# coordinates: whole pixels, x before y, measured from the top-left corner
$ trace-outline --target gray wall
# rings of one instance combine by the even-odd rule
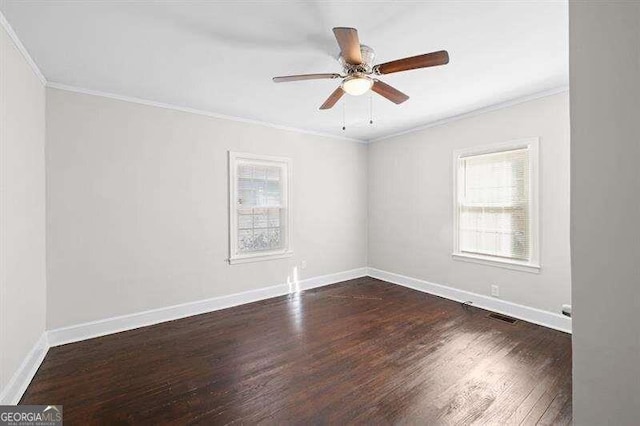
[[[571,207],[571,232],[574,316],[573,321],[574,387],[573,398],[575,425],[637,425],[640,421],[640,232],[640,168],[637,163],[640,158],[640,4],[632,2],[593,2],[571,1],[570,6],[571,149],[572,188]]]
[[[491,284],[499,284],[501,299],[560,314],[562,303],[571,303],[571,285],[569,235],[569,94],[562,93],[392,138],[371,144],[369,151],[369,266],[391,272],[488,296]],[[453,219],[452,156],[454,150],[475,146],[489,145],[527,137],[540,137],[541,272],[536,274],[455,260],[451,258]]]
[[[4,388],[45,330],[46,299],[45,245],[45,88],[33,72],[4,29],[0,25],[0,391]]]
[[[307,260],[308,268],[298,270],[300,279],[344,271],[366,266],[367,186],[367,146],[361,143],[304,134],[48,88],[47,95],[47,176],[48,328],[54,328],[285,283],[295,267]],[[290,258],[228,266],[228,217],[227,150],[290,157],[293,161],[292,189],[294,257]]]

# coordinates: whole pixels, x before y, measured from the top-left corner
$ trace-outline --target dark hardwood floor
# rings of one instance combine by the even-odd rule
[[[520,321],[513,325],[486,317],[488,312],[370,278],[362,278],[322,288],[67,345],[51,349],[20,403],[27,404],[63,404],[65,424],[287,424],[518,424],[571,424],[571,344],[569,335]]]

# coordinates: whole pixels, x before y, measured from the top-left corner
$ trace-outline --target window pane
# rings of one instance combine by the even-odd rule
[[[281,166],[270,166],[246,164],[243,163],[238,166],[238,204],[244,207],[256,207],[279,206],[282,204],[282,195]]]
[[[253,168],[253,179],[255,180],[264,182],[266,179],[266,167],[261,165],[254,165]]]
[[[241,179],[251,179],[253,175],[253,166],[248,164],[240,164],[238,167],[238,178]]]
[[[255,228],[267,228],[268,226],[268,213],[266,210],[262,209],[254,209],[253,221],[254,227]]]
[[[529,153],[528,148],[508,151],[464,157],[458,160],[458,175],[460,179],[458,185],[459,251],[522,260],[529,259],[531,250],[529,216]]]
[[[250,210],[249,212],[239,212],[238,217],[238,229],[252,229],[253,227],[253,215]]]
[[[268,236],[269,240],[269,244],[272,249],[281,248],[282,245],[280,236],[281,236],[280,228],[271,228],[270,227]]]
[[[288,223],[288,208],[287,191],[288,161],[272,161],[266,158],[257,158],[253,160],[251,156],[236,156],[236,162],[230,166],[231,176],[235,178],[236,192],[231,196],[235,201],[232,205],[232,213],[235,217],[236,227],[231,231],[233,244],[235,248],[233,255],[245,255],[255,253],[279,251],[286,249],[289,242]]]
[[[249,253],[259,251],[274,250],[278,250],[284,247],[282,236],[284,232],[280,225],[284,222],[283,218],[286,213],[284,209],[280,208],[251,208],[238,210],[238,251],[241,253]]]
[[[246,252],[250,251],[253,246],[253,231],[250,229],[246,230],[238,230],[238,252]]]
[[[271,209],[269,215],[269,227],[275,228],[279,228],[280,226],[280,214],[281,212],[279,210]]]

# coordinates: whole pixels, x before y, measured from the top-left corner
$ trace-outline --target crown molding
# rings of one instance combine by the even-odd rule
[[[0,10],[0,24],[4,29],[14,44],[17,49],[22,55],[36,76],[40,81],[44,85],[48,84],[46,79],[35,62],[26,49],[9,23],[6,19],[2,12]]]
[[[165,103],[144,99],[83,88],[52,82],[47,82],[46,87],[60,90],[102,97],[133,103],[160,108],[173,110],[220,119],[245,123],[258,125],[271,128],[299,133],[361,143],[367,143],[367,141],[359,139],[347,137],[282,125],[263,121],[228,115],[202,110]]]
[[[263,121],[218,113],[144,99],[89,89],[53,82],[47,81],[45,77],[22,43],[2,12],[0,10],[0,23],[18,50],[22,55],[36,76],[44,86],[51,88],[90,95],[103,97],[122,101],[206,116],[220,119],[253,124],[276,129],[317,136],[366,144],[385,140],[412,133],[490,112],[509,107],[522,103],[569,91],[569,86],[565,85],[498,103],[423,124],[383,136],[367,140],[348,137],[304,129]]]
[[[371,143],[381,141],[412,133],[418,132],[429,128],[444,125],[456,121],[473,117],[494,111],[506,108],[545,97],[551,96],[569,91],[569,86],[565,85],[516,98],[486,106],[460,114],[447,117],[394,133],[377,138],[372,139],[367,142]]]
[[[426,129],[473,117],[538,99],[570,91],[568,86],[562,86],[520,97],[494,104],[460,114],[447,117],[377,138],[368,140],[352,138],[277,124],[263,121],[228,115],[144,99],[94,90],[53,82],[46,82],[46,87],[60,90],[108,98],[128,102],[200,115],[215,118],[258,125],[276,129],[317,136],[366,144],[381,141],[416,132]]]

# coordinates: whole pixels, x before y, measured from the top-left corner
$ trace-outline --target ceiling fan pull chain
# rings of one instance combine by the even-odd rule
[[[346,98],[343,102],[343,123],[342,130],[345,131],[346,129]]]
[[[371,92],[370,91],[369,98],[369,107],[370,117],[369,124],[372,125],[373,123],[373,96]]]
[[[321,73],[279,76],[272,78],[275,83],[294,81],[325,79],[342,79],[340,85],[318,109],[325,110],[333,108],[345,93],[355,96],[363,95],[370,90],[396,104],[400,104],[408,100],[409,96],[374,77],[398,72],[444,65],[449,63],[449,56],[447,51],[443,50],[396,60],[380,64],[374,64],[375,52],[371,47],[361,44],[359,40],[358,32],[355,28],[347,27],[334,27],[333,32],[340,49],[338,61],[342,67],[342,74],[334,73]],[[372,100],[370,100],[370,117],[369,124],[373,126],[373,111]],[[343,131],[346,130],[346,113],[343,112]]]

